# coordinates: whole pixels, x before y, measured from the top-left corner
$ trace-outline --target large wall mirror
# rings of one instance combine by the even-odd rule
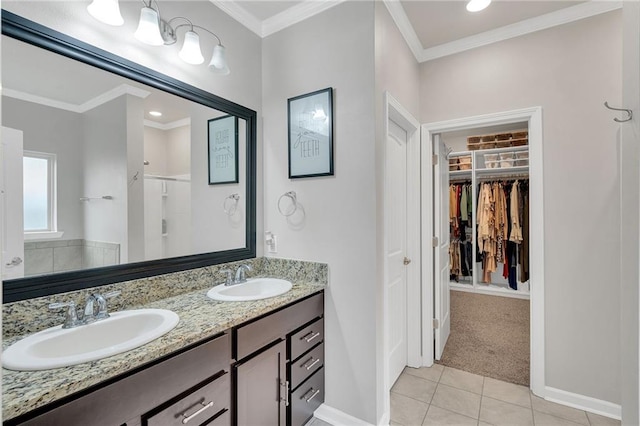
[[[255,257],[256,195],[256,112],[123,59],[2,10],[2,92],[3,248],[3,299],[5,303],[28,298]]]

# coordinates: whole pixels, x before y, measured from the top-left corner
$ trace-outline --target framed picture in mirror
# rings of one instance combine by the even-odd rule
[[[333,157],[333,128],[332,87],[288,99],[288,140],[289,178],[301,178],[321,176],[330,176],[334,174]]]
[[[230,115],[229,115],[208,120],[208,167],[209,185],[235,183],[239,183],[238,160],[238,118]]]

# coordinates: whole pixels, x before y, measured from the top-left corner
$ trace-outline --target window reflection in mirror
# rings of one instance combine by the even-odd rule
[[[24,277],[30,277],[135,262],[242,248],[246,247],[246,175],[247,124],[244,119],[238,119],[238,183],[209,185],[208,154],[208,121],[228,114],[7,37],[2,37],[2,126],[23,131],[24,162],[24,205],[9,205],[13,212],[24,216]],[[42,177],[30,163],[48,157]]]

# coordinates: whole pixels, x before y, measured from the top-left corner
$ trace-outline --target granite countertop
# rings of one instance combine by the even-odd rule
[[[153,308],[168,309],[178,314],[181,320],[174,329],[160,338],[138,348],[103,359],[69,367],[48,370],[25,372],[2,369],[2,411],[5,421],[119,375],[169,354],[261,315],[322,290],[326,287],[321,283],[295,281],[292,290],[282,295],[262,300],[242,302],[222,302],[209,299],[206,295],[208,289],[199,290],[141,305],[131,307],[131,309],[144,308]],[[25,335],[2,342],[5,348]]]

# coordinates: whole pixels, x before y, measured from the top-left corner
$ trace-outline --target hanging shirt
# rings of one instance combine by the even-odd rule
[[[519,214],[520,210],[520,199],[518,181],[516,180],[513,185],[512,189],[510,203],[511,201],[510,209],[511,219],[511,233],[508,240],[518,244],[522,243],[522,231],[521,227]]]

